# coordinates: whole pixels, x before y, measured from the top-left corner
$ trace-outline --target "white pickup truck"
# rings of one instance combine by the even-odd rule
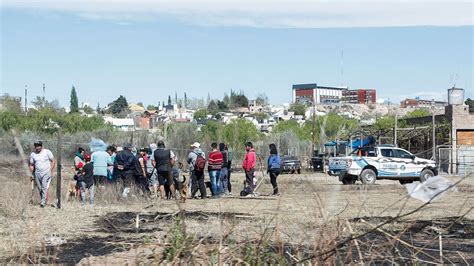
[[[329,174],[339,176],[339,180],[344,184],[354,184],[358,179],[364,184],[374,184],[377,179],[386,179],[399,180],[401,184],[412,182],[418,180],[422,182],[431,177],[437,175],[435,161],[419,158],[404,149],[398,148],[391,145],[381,145],[374,147],[365,147],[357,150],[350,155],[345,157],[337,157],[329,158]]]

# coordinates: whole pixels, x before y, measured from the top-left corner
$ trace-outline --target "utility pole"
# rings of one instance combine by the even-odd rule
[[[314,156],[315,144],[315,99],[313,95],[312,108],[313,106],[312,121],[312,133],[311,131],[312,137],[312,152],[311,150],[312,155],[310,156]]]
[[[24,106],[25,114],[29,113],[28,112],[27,107],[27,85],[25,85],[25,93]]]
[[[435,122],[435,103],[433,98],[432,100],[432,154],[433,160],[436,160],[436,147]]]
[[[396,113],[395,117],[395,121],[394,134],[394,146],[397,147],[397,138],[398,122],[398,107]]]
[[[62,171],[62,143],[63,145],[62,138],[62,133],[60,128],[57,132],[58,137],[57,156],[57,185],[56,189],[57,201],[57,208],[60,209],[61,207],[61,195],[62,179],[62,175],[61,177]]]
[[[42,100],[43,108],[47,107],[46,106],[45,101],[45,83],[43,83],[43,95]]]

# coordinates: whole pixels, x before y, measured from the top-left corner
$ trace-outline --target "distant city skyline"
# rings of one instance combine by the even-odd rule
[[[28,101],[42,94],[42,84],[46,83],[46,99],[51,100],[58,99],[62,106],[69,106],[70,87],[75,86],[80,102],[104,106],[123,94],[129,102],[157,105],[175,95],[206,99],[209,92],[212,98],[220,99],[231,90],[242,91],[251,99],[262,93],[266,94],[273,104],[291,103],[292,99],[292,84],[313,83],[325,86],[347,86],[352,89],[377,89],[377,99],[388,99],[395,104],[406,98],[447,100],[447,88],[454,86],[465,89],[465,97],[474,98],[473,79],[473,34],[472,3],[464,2],[413,3],[407,2],[373,5],[354,1],[326,4],[303,1],[293,4],[284,1],[274,4],[265,0],[253,2],[218,2],[180,1],[172,2],[139,0],[126,2],[78,0],[65,3],[52,1],[5,0],[1,6],[1,92],[23,97],[25,85],[28,85]],[[439,16],[434,12],[442,7],[446,16]]]

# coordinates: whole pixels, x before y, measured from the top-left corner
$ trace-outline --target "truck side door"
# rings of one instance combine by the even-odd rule
[[[412,158],[412,154],[402,149],[394,149],[395,153],[396,159],[398,162],[400,176],[406,177],[410,177],[417,176],[416,171],[416,165],[413,160]]]
[[[398,176],[398,165],[396,161],[395,160],[395,153],[393,148],[384,148],[380,148],[379,166],[378,171],[379,176],[386,177],[391,177]]]

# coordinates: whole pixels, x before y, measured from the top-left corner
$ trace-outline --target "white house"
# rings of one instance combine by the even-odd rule
[[[108,117],[104,117],[105,122],[110,124],[115,128],[124,131],[133,131],[135,130],[135,126],[133,118],[118,118]]]

